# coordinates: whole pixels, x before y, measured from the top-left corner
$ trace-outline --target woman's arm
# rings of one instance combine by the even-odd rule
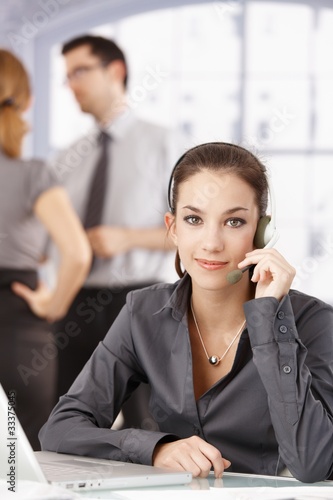
[[[292,292],[279,302],[275,298],[269,297],[252,300],[244,305],[249,335],[253,353],[253,359],[267,394],[270,414],[282,461],[297,479],[304,482],[313,482],[326,479],[332,474],[333,462],[333,308],[316,299],[297,292]]]
[[[42,449],[52,451],[146,464],[151,465],[153,451],[157,443],[162,439],[167,439],[168,434],[154,430],[132,429],[115,430],[111,428],[123,404],[135,389],[139,383],[146,380],[135,351],[132,340],[130,315],[126,305],[112,325],[103,342],[99,344],[88,362],[71,387],[67,394],[61,397],[39,434]]]
[[[35,291],[19,283],[14,283],[12,287],[16,294],[25,299],[34,313],[51,321],[57,320],[65,315],[71,303],[84,281],[88,273],[91,262],[91,251],[88,240],[78,218],[71,205],[66,192],[63,187],[54,187],[42,193],[37,199],[33,208],[35,214],[44,225],[59,251],[60,255],[60,263],[54,292],[49,290],[41,283]]]
[[[267,393],[270,414],[282,460],[295,477],[304,482],[313,482],[329,478],[333,468],[333,309],[322,301],[294,291],[289,292],[296,270],[274,249],[265,249],[250,251],[239,267],[255,264],[252,281],[256,283],[255,299],[246,303],[244,307],[248,331],[253,352],[253,359]]]

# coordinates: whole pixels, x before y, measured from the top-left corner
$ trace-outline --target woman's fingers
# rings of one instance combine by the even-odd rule
[[[212,467],[216,477],[221,477],[225,468],[230,467],[230,462],[222,457],[221,453],[213,446],[196,436],[193,436],[189,438],[180,440],[174,442],[157,445],[153,457],[153,464],[157,466],[164,467],[173,468],[190,471],[194,477],[207,477]]]
[[[296,273],[294,268],[288,263],[276,249],[258,249],[246,254],[246,258],[238,265],[241,268],[251,264],[255,266],[253,271],[252,280],[253,282],[257,283],[256,294],[256,298],[268,296],[276,297],[279,300],[288,293]]]
[[[42,318],[44,318],[48,315],[50,300],[51,302],[52,293],[42,282],[38,283],[38,287],[34,290],[21,283],[17,282],[13,282],[11,287],[14,293],[26,301],[33,313]]]
[[[13,284],[12,282],[12,289],[16,295],[17,295],[24,299],[29,304],[33,296],[33,292],[30,288],[23,284],[18,282],[14,282]]]

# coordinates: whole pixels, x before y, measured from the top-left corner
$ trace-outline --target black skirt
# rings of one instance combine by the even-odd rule
[[[15,404],[17,416],[31,444],[36,451],[40,449],[38,434],[40,428],[46,420],[55,403],[55,387],[57,372],[57,351],[50,325],[47,321],[37,317],[30,309],[26,302],[11,290],[11,283],[15,281],[23,283],[32,289],[36,289],[38,278],[36,271],[22,270],[0,269],[0,381],[6,393],[15,394]]]

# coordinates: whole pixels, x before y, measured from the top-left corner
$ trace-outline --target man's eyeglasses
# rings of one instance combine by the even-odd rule
[[[66,84],[76,80],[80,80],[84,78],[90,72],[96,69],[105,67],[107,66],[107,62],[101,62],[94,65],[88,66],[79,66],[71,71],[66,77],[64,83]]]

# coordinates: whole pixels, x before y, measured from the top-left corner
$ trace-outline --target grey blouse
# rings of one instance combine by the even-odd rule
[[[241,336],[234,363],[230,373],[221,379],[196,401],[194,397],[191,350],[188,331],[187,314],[191,288],[190,278],[186,276],[175,284],[161,284],[129,293],[126,304],[106,335],[66,395],[61,398],[40,433],[42,448],[46,450],[150,464],[155,445],[162,440],[167,441],[198,435],[219,449],[232,464],[228,471],[274,475],[287,467],[298,480],[309,482],[323,480],[332,474],[333,456],[333,308],[320,300],[293,290],[279,302],[274,298],[261,298],[244,303],[247,325]],[[140,429],[110,430],[123,402],[140,382],[149,383],[152,390],[150,409],[156,423],[144,421]],[[84,335],[84,331],[72,327],[71,334]]]
[[[36,270],[44,250],[47,236],[46,231],[42,224],[33,213],[33,206],[40,195],[47,190],[59,184],[52,173],[41,160],[25,160],[9,158],[0,151],[0,268],[13,269]]]

